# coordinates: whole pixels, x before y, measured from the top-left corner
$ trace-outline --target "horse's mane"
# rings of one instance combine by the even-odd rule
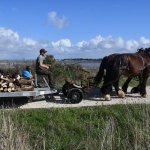
[[[148,48],[141,48],[137,50],[137,53],[149,54],[150,56],[150,47]]]

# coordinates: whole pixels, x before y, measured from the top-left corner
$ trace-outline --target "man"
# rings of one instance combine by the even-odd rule
[[[42,49],[40,50],[40,54],[37,58],[36,63],[36,73],[40,75],[46,75],[47,76],[49,81],[49,85],[51,89],[51,90],[55,90],[54,86],[52,73],[51,73],[49,69],[50,69],[51,65],[45,64],[44,61],[46,57],[46,52],[48,52],[44,49]]]
[[[33,76],[31,72],[31,67],[30,66],[26,66],[26,71],[25,69],[22,73],[22,77],[31,79],[32,77],[33,79]]]

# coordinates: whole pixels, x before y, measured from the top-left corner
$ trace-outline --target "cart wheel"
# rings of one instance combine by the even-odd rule
[[[46,95],[45,96],[45,100],[48,102],[54,102],[55,100],[54,95],[50,94]]]
[[[71,89],[68,93],[67,97],[70,102],[73,103],[80,103],[82,101],[83,97],[83,92],[81,90],[77,89]]]
[[[65,95],[63,96],[67,96],[68,87],[65,83],[62,88],[62,93]]]

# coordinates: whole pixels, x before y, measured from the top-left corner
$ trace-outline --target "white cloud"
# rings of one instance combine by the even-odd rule
[[[71,51],[68,49],[71,48],[72,45],[70,40],[68,39],[61,39],[61,40],[54,42],[52,41],[51,43],[52,47],[58,51],[58,52],[62,52],[69,51],[67,52]]]
[[[62,28],[66,26],[67,22],[67,18],[65,16],[59,17],[58,18],[57,12],[53,11],[51,12],[49,12],[48,15],[48,19],[49,23],[50,23],[57,27],[58,28],[62,29]]]
[[[76,45],[78,48],[87,47],[88,46],[88,42],[86,41],[81,41],[76,44]]]
[[[150,45],[150,40],[144,37],[141,37],[139,41],[142,43],[140,44],[149,45]]]
[[[130,40],[126,42],[125,50],[126,49],[130,51],[133,51],[139,47],[139,45],[138,41],[132,40]]]
[[[72,43],[70,39],[61,39],[57,41],[38,41],[27,37],[21,38],[20,37],[18,33],[10,29],[0,27],[0,53],[1,51],[0,59],[36,59],[37,55],[38,55],[41,48],[45,48],[48,52],[48,54],[52,54],[56,58],[100,58],[113,53],[122,53],[135,52],[138,48],[145,47],[150,47],[150,39],[147,38],[143,36],[141,37],[137,40],[124,40],[122,37],[114,38],[112,36],[108,36],[104,37],[100,35],[96,36],[94,38],[87,40],[80,41],[76,43]]]
[[[34,46],[38,43],[36,41],[29,38],[24,38],[23,41],[25,45],[30,46]]]
[[[7,28],[0,27],[0,40],[4,40],[2,41],[6,40],[13,41],[18,41],[19,40],[19,36],[17,32],[12,31],[11,29],[7,29]]]
[[[58,47],[56,48],[61,47],[71,47],[71,41],[68,39],[61,39],[61,40],[54,42],[52,42],[52,46],[54,47]]]

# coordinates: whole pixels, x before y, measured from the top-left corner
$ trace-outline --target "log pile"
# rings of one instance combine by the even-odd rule
[[[8,92],[23,91],[30,91],[34,90],[34,86],[33,79],[28,79],[22,78],[18,75],[14,78],[9,78],[11,77],[7,76],[0,75],[0,92]]]

